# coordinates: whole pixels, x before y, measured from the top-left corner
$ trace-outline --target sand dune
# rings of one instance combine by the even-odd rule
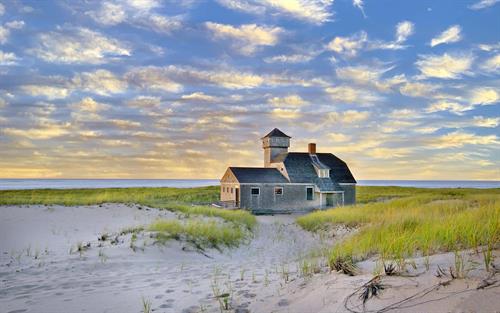
[[[219,312],[226,304],[218,295],[227,295],[229,312],[334,312],[363,311],[362,303],[355,291],[372,278],[377,266],[376,259],[361,262],[359,275],[353,277],[329,272],[325,266],[321,267],[321,258],[313,259],[309,255],[320,255],[322,250],[332,244],[332,240],[305,232],[294,223],[295,216],[259,216],[254,238],[238,248],[224,251],[210,250],[200,253],[188,243],[172,240],[163,245],[156,245],[146,232],[135,240],[135,252],[131,247],[131,234],[115,237],[124,228],[148,224],[158,218],[176,219],[183,218],[171,212],[131,205],[107,204],[99,206],[64,207],[60,206],[0,206],[0,307],[3,312],[141,312],[144,301],[150,303],[154,312]],[[390,312],[497,312],[500,305],[500,288],[495,276],[491,279],[492,285],[480,290],[475,289],[488,276],[482,269],[480,256],[465,253],[464,258],[474,269],[468,272],[468,279],[436,278],[437,265],[445,268],[454,262],[454,254],[442,254],[430,258],[429,270],[425,269],[425,259],[416,259],[417,270],[408,265],[409,277],[395,276],[383,276],[380,281],[385,287],[379,298],[369,299],[364,309],[368,312],[375,312],[420,292],[433,291],[391,308]],[[318,264],[319,273],[307,275],[301,272],[301,265],[304,261]],[[97,239],[105,233],[113,238],[104,241]],[[80,242],[83,250],[80,254],[76,249]]]

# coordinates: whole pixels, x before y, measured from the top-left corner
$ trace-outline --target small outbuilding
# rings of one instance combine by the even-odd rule
[[[316,143],[309,143],[307,152],[288,152],[291,137],[276,128],[262,138],[264,153],[264,167],[229,167],[221,179],[221,201],[225,206],[248,209],[255,213],[271,213],[303,211],[354,204],[356,200],[356,181],[346,163],[331,153],[316,153]]]

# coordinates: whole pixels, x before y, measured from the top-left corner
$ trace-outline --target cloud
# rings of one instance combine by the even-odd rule
[[[268,103],[276,107],[281,107],[296,108],[308,104],[308,102],[303,99],[298,95],[288,95],[290,96],[282,97],[275,97],[268,99]]]
[[[432,47],[442,44],[445,44],[457,42],[461,40],[462,39],[461,34],[461,28],[459,25],[455,25],[450,27],[444,31],[436,37],[431,40],[430,45]]]
[[[472,104],[485,105],[490,105],[499,102],[500,98],[498,92],[493,88],[485,87],[480,88],[472,89],[470,97],[470,101]]]
[[[274,108],[272,111],[272,113],[273,117],[285,119],[295,119],[299,117],[300,115],[300,111],[299,109],[285,108]]]
[[[79,111],[84,112],[97,113],[97,112],[109,109],[109,105],[97,102],[93,98],[89,97],[85,97],[80,101],[71,105],[74,108]]]
[[[140,0],[138,1],[132,0],[126,1],[108,1],[102,2],[100,7],[96,10],[88,11],[84,13],[89,16],[98,23],[105,26],[114,26],[125,22],[135,27],[146,29],[162,34],[169,34],[182,26],[182,18],[179,16],[167,16],[155,13],[153,10],[161,6],[160,2],[156,1],[148,1]]]
[[[338,112],[331,112],[327,114],[327,118],[329,122],[338,123],[342,123],[349,124],[361,122],[367,120],[371,114],[367,111],[346,110],[348,111]]]
[[[35,48],[28,51],[47,62],[53,63],[76,64],[82,64],[86,63],[93,64],[101,64],[106,63],[110,60],[115,60],[131,55],[131,50],[124,44],[115,39],[109,38],[98,32],[86,28],[78,27],[80,28],[60,29],[47,33],[43,33],[37,36],[37,43]]]
[[[139,96],[135,98],[126,102],[127,106],[143,109],[150,109],[159,107],[161,104],[161,100],[159,97],[147,96]]]
[[[370,91],[352,87],[345,85],[341,85],[343,86],[325,88],[325,91],[329,94],[331,99],[341,103],[355,103],[362,106],[367,106],[372,104],[377,101],[381,100],[381,97],[374,93]]]
[[[333,3],[333,0],[289,0],[285,1],[273,0],[217,0],[220,4],[230,9],[241,11],[248,13],[261,15],[269,11],[272,13],[276,12],[277,13],[290,16],[314,24],[322,24],[331,20],[333,13],[330,8]]]
[[[25,22],[23,21],[18,20],[14,20],[6,23],[5,24],[6,27],[12,29],[21,29],[25,26]]]
[[[446,79],[458,79],[464,74],[468,73],[473,61],[473,57],[466,55],[451,55],[446,53],[442,55],[421,55],[415,64],[420,71],[423,77],[432,77]]]
[[[395,41],[398,43],[402,43],[406,41],[408,37],[412,35],[414,32],[414,28],[415,28],[413,23],[408,21],[402,21],[396,25],[396,37]]]
[[[382,79],[382,76],[388,71],[392,70],[392,67],[370,66],[362,65],[354,66],[340,67],[336,69],[336,74],[339,79],[351,81],[357,84],[361,85],[372,86],[376,88],[381,91],[386,91],[390,90],[394,86],[399,85],[406,82],[404,75],[399,75],[386,79]]]
[[[430,97],[436,90],[440,88],[438,85],[429,83],[415,82],[406,82],[405,84],[400,87],[400,90],[401,94],[412,97]]]
[[[500,125],[500,119],[499,117],[493,118],[486,118],[482,116],[475,116],[473,119],[473,123],[475,126],[482,127],[494,128]]]
[[[183,95],[181,97],[182,100],[191,100],[198,101],[213,102],[217,100],[217,98],[213,96],[205,94],[206,93],[200,92],[194,92],[194,93]]]
[[[169,92],[178,92],[182,90],[182,85],[178,83],[173,81],[170,77],[170,71],[168,67],[166,68],[151,66],[147,67],[143,67],[135,68],[129,71],[125,76],[126,80],[132,85],[134,85],[142,89],[146,89],[161,90]]]
[[[17,63],[16,61],[18,60],[17,56],[14,53],[10,52],[3,52],[1,49],[0,52],[0,66],[16,65]]]
[[[288,55],[279,55],[271,57],[264,58],[265,63],[289,63],[293,64],[300,63],[304,63],[308,62],[316,57],[316,54],[292,54]]]
[[[367,152],[368,155],[374,158],[379,159],[390,159],[407,157],[410,153],[413,150],[409,148],[384,148],[380,147],[380,148],[369,149]]]
[[[493,135],[479,136],[471,133],[467,133],[462,131],[454,131],[456,132],[449,133],[429,140],[430,147],[440,148],[451,148],[462,147],[465,145],[485,145],[500,144],[498,140],[497,136]]]
[[[500,54],[497,54],[492,57],[488,59],[480,66],[483,71],[488,72],[496,72],[500,71]]]
[[[133,128],[137,128],[141,126],[141,123],[133,121],[120,119],[112,119],[108,121],[110,122],[110,123],[120,128],[127,129]]]
[[[122,5],[117,4],[110,2],[106,1],[100,4],[102,5],[98,11],[90,11],[86,13],[98,23],[104,25],[108,26],[115,25],[122,23],[126,19],[127,15]]]
[[[229,39],[234,41],[233,48],[245,55],[251,55],[257,51],[262,46],[272,46],[276,45],[279,39],[279,35],[283,32],[283,28],[277,27],[259,26],[255,24],[247,24],[237,27],[230,25],[221,24],[210,22],[206,22],[205,25],[209,30],[213,32],[214,38]]]
[[[366,19],[366,15],[364,11],[364,5],[363,0],[353,0],[352,3],[354,7],[358,8],[361,12],[364,18],[365,17]]]
[[[327,136],[329,139],[335,142],[346,142],[350,141],[352,137],[341,133],[328,133]]]
[[[0,44],[4,44],[8,41],[10,34],[10,30],[13,29],[20,29],[24,27],[24,21],[12,21],[11,22],[7,22],[4,26],[0,25]]]
[[[0,16],[2,16],[5,12],[5,7],[1,2],[0,4]]]
[[[0,25],[0,44],[5,44],[7,41],[10,34],[10,33],[9,29]]]
[[[339,37],[341,36],[336,37],[327,45],[327,49],[328,49],[337,53],[352,57],[356,56],[359,51],[363,48],[368,39],[366,32],[362,31],[348,37]]]
[[[402,21],[396,25],[395,38],[393,41],[369,40],[366,31],[360,31],[348,37],[336,37],[327,45],[327,49],[348,57],[353,57],[357,55],[360,50],[397,50],[404,49],[408,46],[403,45],[406,40],[414,33],[414,23],[407,21]]]
[[[48,123],[44,123],[37,128],[24,129],[12,128],[4,128],[3,133],[9,136],[24,137],[31,139],[49,139],[53,138],[60,137],[69,133],[69,123],[64,124]]]
[[[468,7],[473,10],[478,10],[490,7],[494,5],[500,1],[500,0],[481,0]]]
[[[465,105],[455,102],[449,101],[443,100],[445,101],[438,101],[433,103],[428,106],[425,110],[427,113],[432,113],[442,111],[449,111],[456,114],[461,115],[463,112],[471,110],[475,107],[471,105]]]
[[[42,96],[50,100],[66,98],[70,92],[66,87],[51,86],[45,85],[25,85],[21,86],[21,90],[30,95],[35,97]]]
[[[112,94],[124,92],[127,88],[127,83],[117,77],[109,71],[100,69],[93,72],[85,72],[78,74],[73,77],[72,82],[75,88],[100,95],[104,96],[108,96]]]

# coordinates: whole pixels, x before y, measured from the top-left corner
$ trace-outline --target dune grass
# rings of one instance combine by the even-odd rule
[[[418,255],[428,256],[437,252],[455,251],[472,248],[487,253],[499,245],[500,241],[500,189],[430,189],[383,187],[360,187],[358,194],[363,204],[315,212],[301,217],[297,219],[298,224],[306,230],[314,231],[334,225],[345,225],[359,228],[358,232],[333,247],[330,254],[330,265],[341,259],[361,260],[377,254],[383,259],[392,259],[401,260]]]
[[[219,248],[223,246],[228,247],[236,247],[248,236],[248,230],[233,224],[229,223],[218,222],[213,220],[188,220],[184,222],[176,220],[161,220],[161,219],[152,223],[147,229],[157,233],[157,239],[161,241],[172,239],[182,239],[195,244],[199,248]]]
[[[255,217],[247,211],[239,210],[225,210],[206,205],[219,199],[219,186],[208,186],[210,187],[186,188],[113,188],[91,189],[48,189],[26,190],[10,190],[0,191],[0,205],[27,205],[31,204],[48,205],[63,205],[67,206],[86,205],[94,205],[106,203],[133,203],[146,206],[178,212],[188,215],[200,215],[212,217],[218,217],[230,222],[244,226],[249,229],[252,229],[256,223]]]

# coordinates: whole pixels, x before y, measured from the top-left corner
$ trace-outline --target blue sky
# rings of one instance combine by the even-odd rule
[[[292,151],[304,151],[308,142],[317,142],[319,152],[331,152],[347,161],[357,179],[500,179],[500,3],[496,0],[405,1],[373,0],[263,0],[173,1],[145,0],[99,1],[0,1],[0,177],[89,178],[219,178],[227,166],[262,166],[263,158],[259,138],[276,126],[292,137]]]

